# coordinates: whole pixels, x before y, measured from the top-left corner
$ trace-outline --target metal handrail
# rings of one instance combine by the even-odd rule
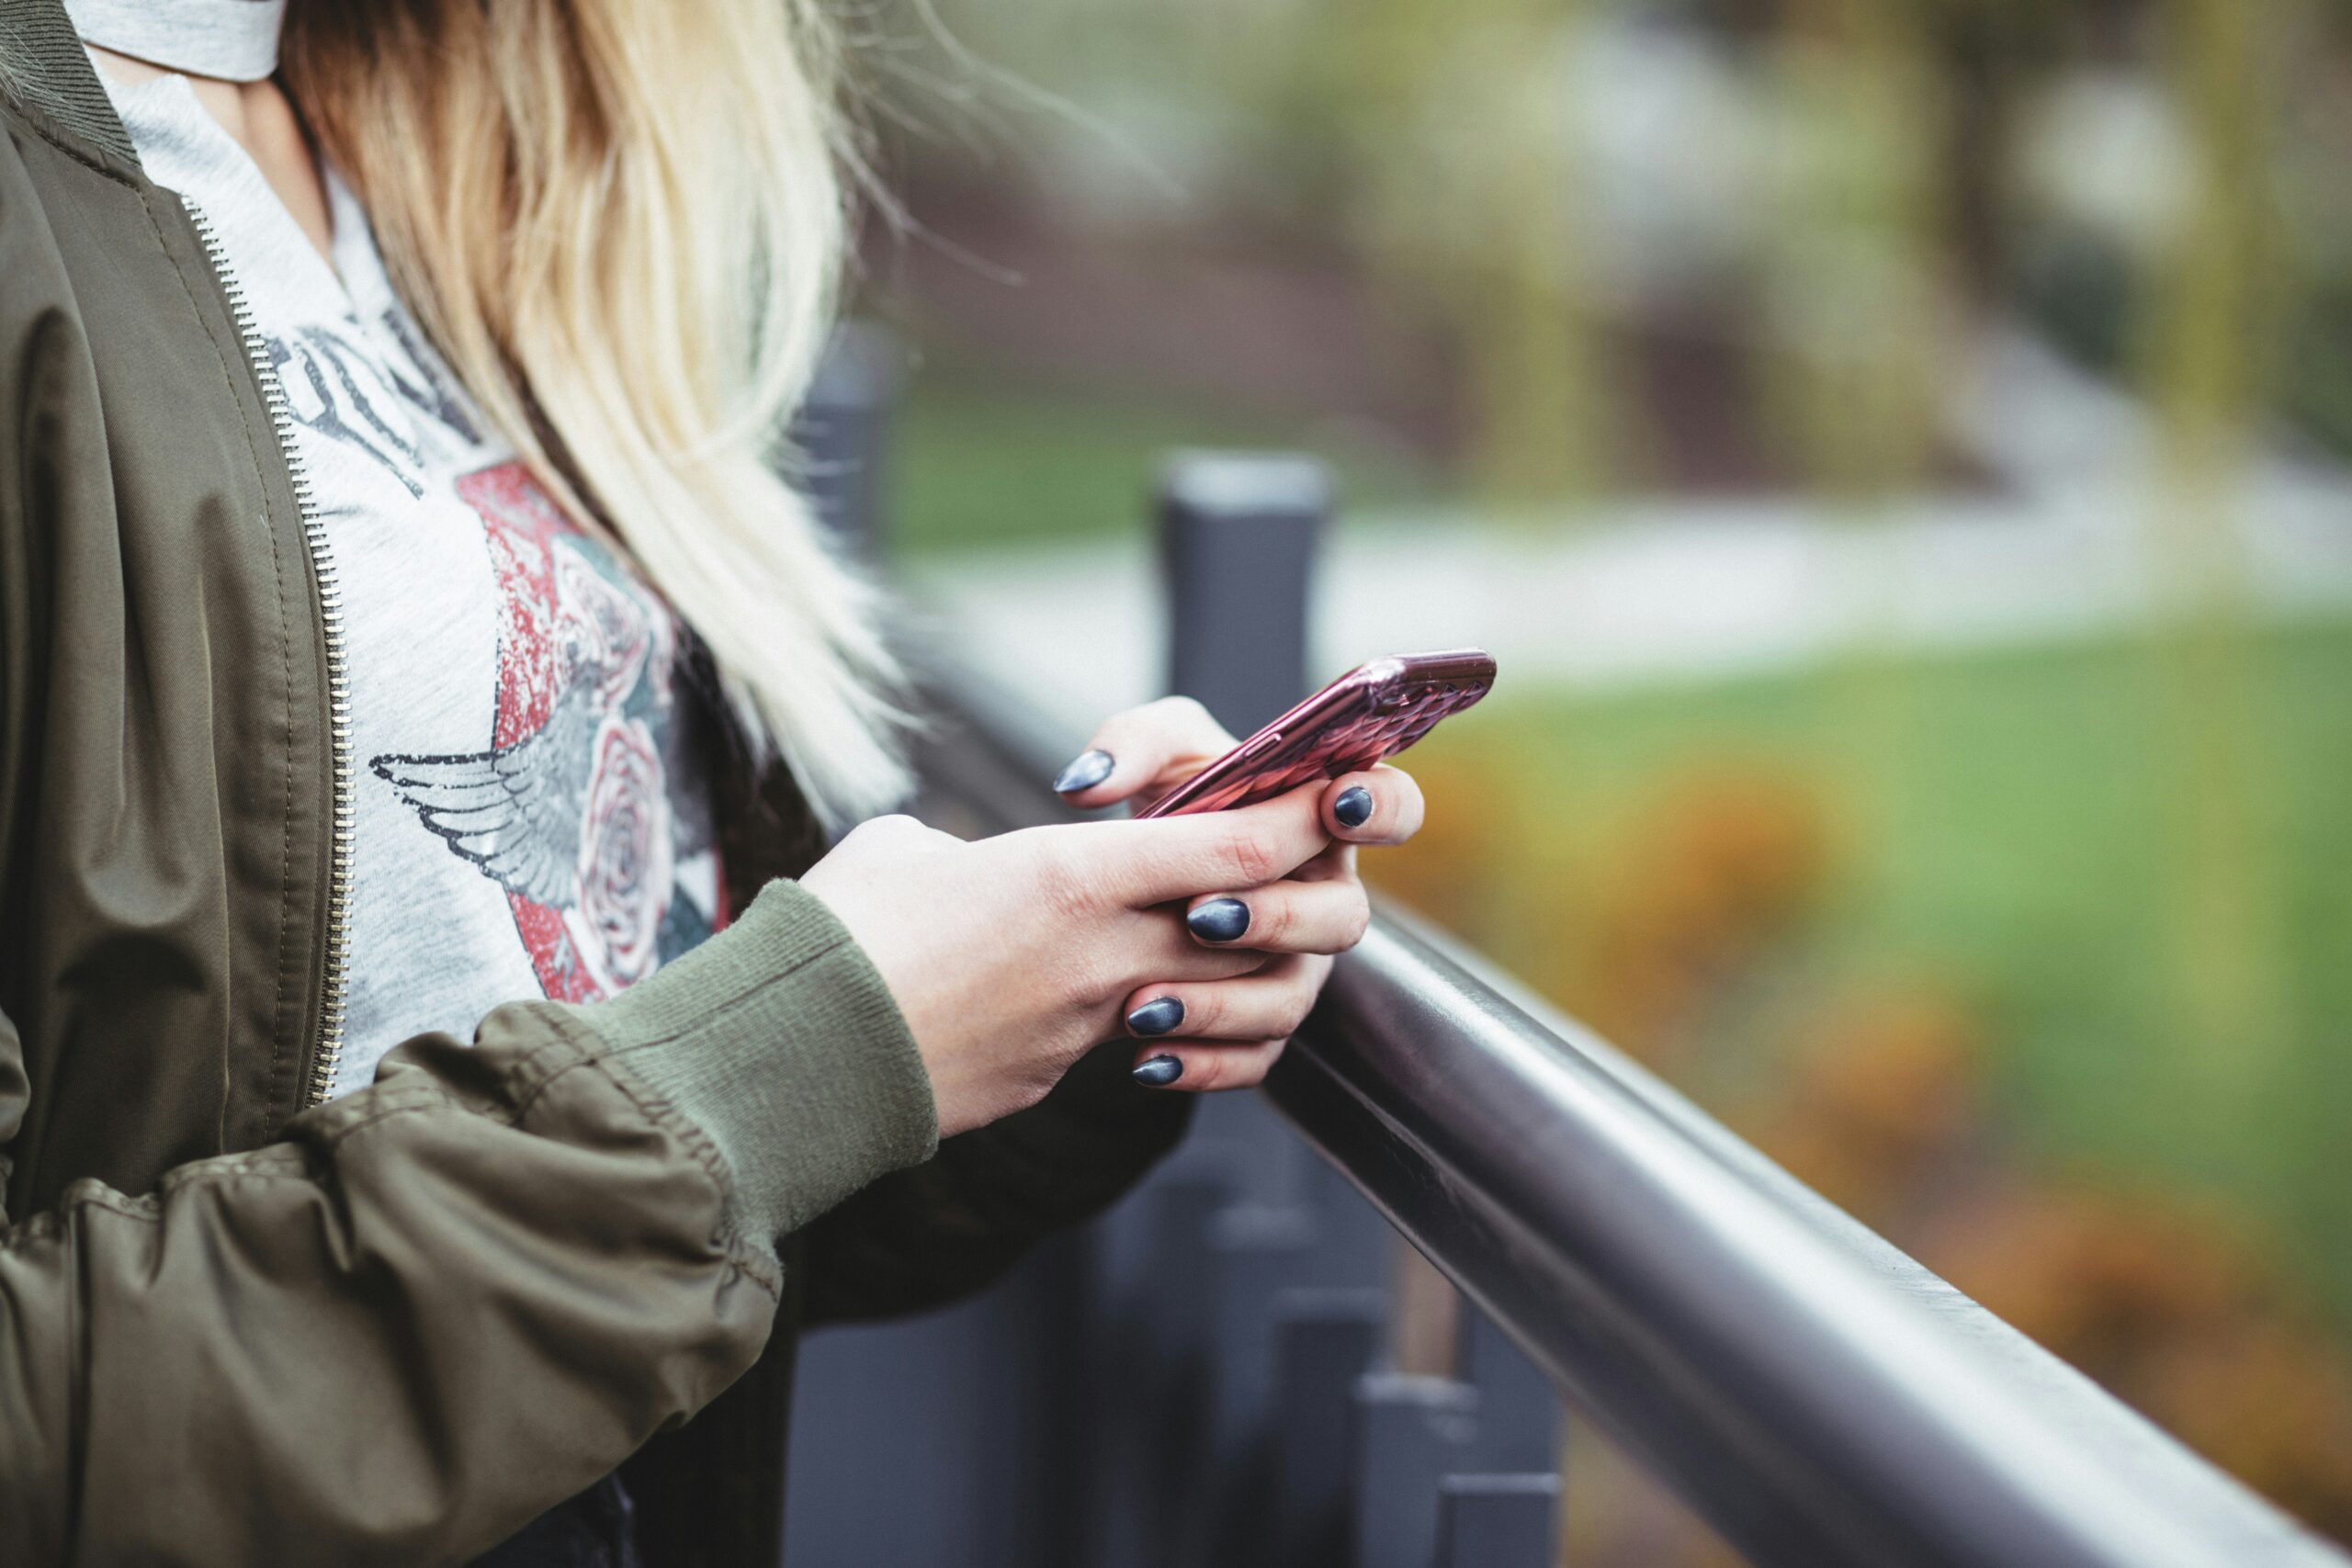
[[[1768,1564],[1951,1564],[1971,1567],[2344,1564],[2342,1556],[1801,1183],[1612,1048],[1405,914],[1385,906],[1268,1086],[1276,1107],[1429,1258],[1547,1370],[1571,1401],[1754,1562]],[[1037,783],[1069,748],[1016,698],[960,673],[942,675],[937,695],[951,722],[933,741],[924,777],[977,827],[1005,828],[1067,815]]]

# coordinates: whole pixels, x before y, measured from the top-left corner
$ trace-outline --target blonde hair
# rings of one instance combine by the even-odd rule
[[[830,550],[808,504],[774,468],[781,423],[807,389],[831,322],[848,222],[843,170],[861,168],[836,109],[834,45],[811,0],[314,0],[288,8],[284,80],[326,153],[363,199],[395,283],[454,373],[540,481],[577,516],[616,536],[714,654],[729,706],[763,756],[780,750],[821,818],[834,826],[892,803],[904,793],[898,669],[878,631],[875,591]]]

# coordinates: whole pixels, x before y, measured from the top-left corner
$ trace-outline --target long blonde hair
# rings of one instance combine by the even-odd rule
[[[835,46],[811,0],[312,0],[288,8],[283,79],[328,155],[364,201],[394,281],[455,374],[541,482],[576,514],[611,532],[712,650],[734,714],[760,748],[781,750],[821,818],[837,826],[902,794],[896,666],[877,630],[874,591],[828,549],[808,503],[773,467],[780,424],[806,389],[830,326],[847,228],[845,168],[859,167],[837,110]]]

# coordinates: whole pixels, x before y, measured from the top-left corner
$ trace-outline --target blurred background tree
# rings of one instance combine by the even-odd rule
[[[1661,1070],[1828,1194],[2319,1528],[2352,1540],[2352,1196],[2343,1135],[2352,1115],[2352,12],[2303,0],[935,0],[853,17],[899,222],[873,224],[864,300],[916,345],[891,520],[905,570],[985,634],[980,649],[1089,719],[1151,685],[1142,495],[1156,456],[1170,445],[1303,446],[1332,459],[1351,499],[1322,608],[1325,662],[1446,639],[1487,642],[1504,660],[1498,696],[1415,755],[1434,809],[1425,838],[1376,874]],[[1574,1560],[1653,1563],[1720,1560],[1608,1463],[1576,1480]]]

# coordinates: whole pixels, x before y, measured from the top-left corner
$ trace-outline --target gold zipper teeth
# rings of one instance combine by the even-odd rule
[[[222,290],[248,360],[259,385],[295,500],[319,602],[328,705],[332,799],[324,992],[321,1005],[319,1043],[303,1096],[303,1109],[322,1101],[332,1087],[343,1047],[350,913],[349,870],[356,822],[351,750],[351,721],[340,586],[323,523],[315,513],[311,481],[296,442],[295,423],[279,380],[263,352],[260,333],[210,223],[194,203],[184,203]]]

